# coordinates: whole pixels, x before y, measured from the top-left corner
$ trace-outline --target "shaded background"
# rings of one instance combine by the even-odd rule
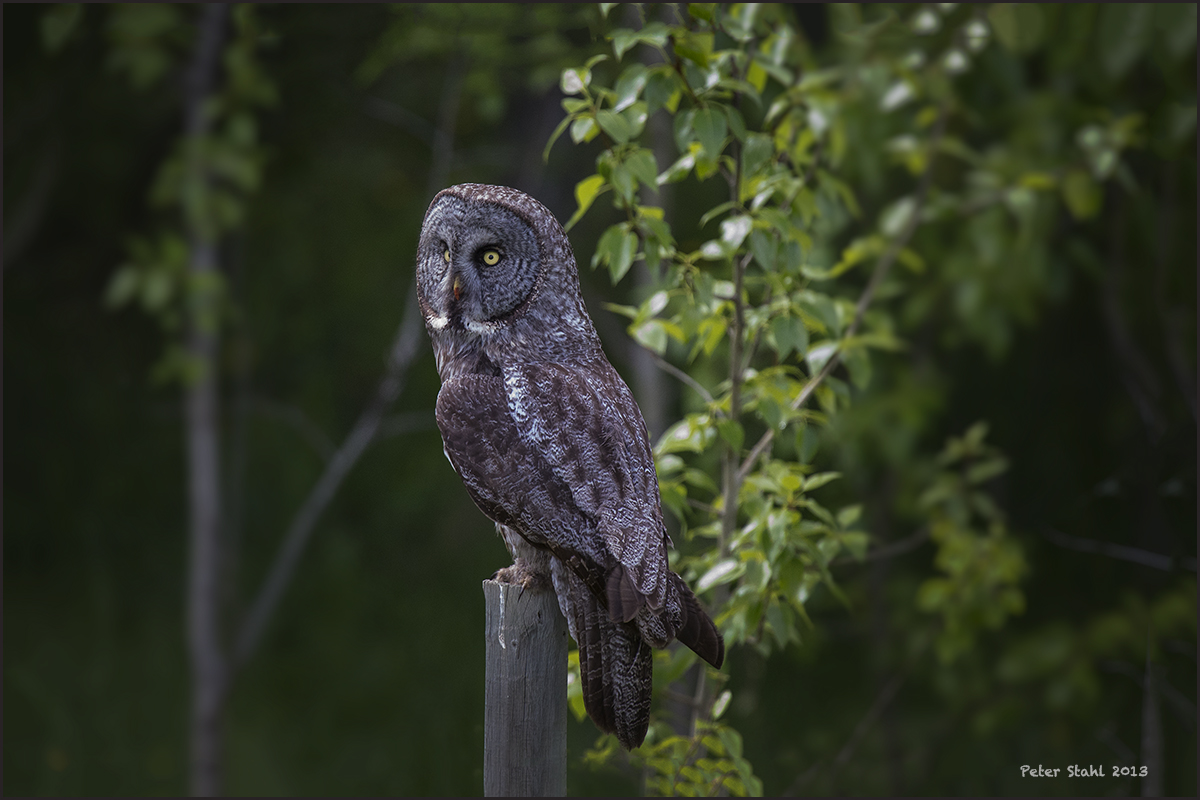
[[[157,170],[181,131],[178,76],[138,89],[112,68],[111,9],[89,5],[61,48],[47,48],[43,6],[4,6],[5,623],[4,788],[7,794],[179,794],[187,784],[187,674],[183,632],[186,543],[184,440],[179,387],[150,378],[165,348],[161,326],[139,310],[106,308],[104,294],[133,234],[151,230],[164,216],[147,198]],[[415,6],[262,7],[262,67],[278,88],[278,103],[258,115],[266,156],[263,182],[221,252],[235,311],[224,333],[222,410],[231,621],[251,600],[293,515],[375,389],[404,306],[422,214],[436,188],[464,181],[508,184],[536,195],[563,221],[574,211],[573,185],[591,173],[597,148],[559,141],[544,164],[541,151],[561,116],[558,72],[608,48],[596,6],[471,6],[460,11],[465,47],[436,39],[441,21]],[[1027,611],[977,654],[984,665],[1056,628],[1069,631],[1104,613],[1147,606],[1171,592],[1195,592],[1195,36],[1181,67],[1144,47],[1118,102],[1193,108],[1183,145],[1130,157],[1139,187],[1127,244],[1144,276],[1122,291],[1130,340],[1148,377],[1131,386],[1105,309],[1106,285],[1068,255],[1072,232],[1104,253],[1104,219],[1049,234],[1063,245],[1043,287],[993,335],[948,327],[915,357],[887,363],[880,373],[919,386],[916,416],[897,413],[894,426],[932,452],[979,418],[991,421],[991,440],[1012,459],[1000,496],[1028,557]],[[445,461],[431,413],[439,382],[425,341],[378,439],[359,461],[325,513],[258,651],[234,685],[225,725],[228,794],[477,794],[482,784],[482,580],[508,561],[504,547]],[[974,673],[927,667],[908,679],[847,764],[824,768],[802,788],[823,793],[1138,793],[1137,781],[1023,781],[1018,766],[1138,763],[1146,699],[1142,663],[1132,655],[1103,659],[1094,692],[1059,703],[1052,674],[1012,686],[1013,701],[978,695]],[[849,565],[840,576],[856,610],[816,597],[806,641],[766,661],[747,647],[729,658],[736,701],[728,714],[769,794],[782,792],[852,740],[879,695],[881,670],[920,623],[911,596],[932,567],[928,543],[879,569]],[[1194,608],[1192,622],[1163,643],[1161,716],[1165,792],[1196,793]],[[681,401],[677,387],[640,376],[633,346],[603,301],[627,301],[638,289],[582,268],[584,291],[609,356],[643,401],[674,419]],[[849,492],[879,493],[890,469],[889,442],[854,433],[893,413],[866,395],[821,455],[848,474]],[[981,110],[1025,93],[1090,89],[1065,79],[1050,56],[994,56],[993,81],[972,95]],[[596,729],[570,721],[571,793],[633,793],[640,784],[631,770],[588,768],[581,759]],[[1046,528],[1170,557],[1166,569],[1055,545]],[[714,203],[690,183],[673,195],[682,249],[706,239],[683,224]],[[570,234],[580,265],[587,265],[607,212],[595,209]],[[830,42],[829,14],[805,7],[796,20],[818,52]],[[452,146],[439,156],[436,130],[456,95]],[[186,29],[176,48],[181,63],[192,46]],[[1153,405],[1149,424],[1135,384]]]

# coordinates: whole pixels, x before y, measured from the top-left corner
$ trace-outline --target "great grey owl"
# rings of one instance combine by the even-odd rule
[[[677,638],[717,668],[725,657],[722,637],[685,582],[668,568],[667,543],[654,464],[644,420],[627,386],[607,360],[582,298],[574,255],[562,227],[539,201],[508,187],[464,183],[438,193],[425,215],[418,251],[417,291],[442,383],[435,409],[446,455],[477,505],[494,522],[515,560],[497,578],[535,588],[552,588],[579,649],[584,705],[599,729],[615,734],[627,750],[641,745],[647,732],[652,680],[651,646],[664,647]]]

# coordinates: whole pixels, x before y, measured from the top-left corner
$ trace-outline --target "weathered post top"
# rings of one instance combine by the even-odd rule
[[[566,796],[567,628],[553,591],[537,591],[488,579],[483,582],[486,605],[484,764],[484,796]]]

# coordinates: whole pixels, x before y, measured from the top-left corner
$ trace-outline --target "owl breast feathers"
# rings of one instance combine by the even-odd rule
[[[574,258],[563,230],[545,207],[528,195],[506,187],[463,184],[440,192],[426,213],[418,253],[418,295],[442,380],[435,413],[447,455],[475,503],[500,529],[516,560],[515,573],[535,579],[546,569],[579,652],[585,706],[593,721],[629,749],[641,745],[648,727],[651,686],[651,647],[664,647],[676,638],[717,668],[724,660],[723,638],[684,581],[668,568],[665,532],[653,459],[644,421],[628,388],[605,357],[581,296]]]

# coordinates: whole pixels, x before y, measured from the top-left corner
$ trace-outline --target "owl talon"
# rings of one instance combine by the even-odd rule
[[[518,559],[515,564],[496,571],[491,579],[497,582],[512,585],[520,585],[522,595],[526,589],[535,592],[545,591],[553,587],[549,576],[530,569],[523,559]]]

